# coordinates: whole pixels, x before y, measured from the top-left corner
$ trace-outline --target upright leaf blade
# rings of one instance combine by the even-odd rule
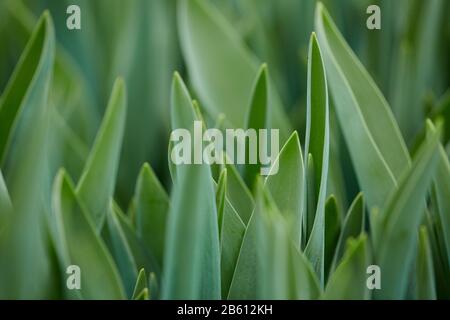
[[[351,157],[359,183],[366,196],[369,207],[378,206],[383,206],[391,192],[396,189],[397,181],[410,164],[409,155],[397,125],[387,103],[369,75],[345,41],[322,4],[318,3],[316,10],[315,24],[319,42],[323,51],[325,64],[338,117]]]
[[[299,138],[297,132],[294,132],[282,148],[272,167],[278,168],[278,173],[270,175],[266,178],[265,185],[270,192],[277,207],[288,222],[290,226],[290,236],[297,249],[300,249],[302,224],[302,216],[304,211],[305,193],[304,171],[302,153]]]
[[[106,215],[109,201],[113,196],[118,167],[126,116],[126,90],[124,81],[121,79],[117,79],[114,85],[104,118],[101,125],[80,179],[77,186],[77,195],[92,216],[98,230],[101,228]]]
[[[49,248],[49,240],[42,200],[49,198],[50,180],[45,176],[48,157],[47,151],[48,143],[48,124],[50,112],[48,104],[48,95],[53,66],[55,45],[53,23],[49,13],[45,12],[39,20],[0,99],[0,164],[15,212],[8,217],[6,223],[7,227],[0,237],[0,297],[9,298],[49,298],[57,296],[56,284],[57,280],[52,273],[56,272]],[[31,274],[28,266],[34,266]]]
[[[323,286],[324,277],[325,215],[325,205],[327,193],[327,185],[329,162],[329,152],[330,148],[329,133],[329,114],[327,82],[323,63],[321,50],[317,41],[315,34],[312,34],[310,42],[308,68],[308,88],[307,111],[307,133],[305,147],[307,155],[311,154],[314,161],[314,177],[308,175],[305,179],[315,179],[314,183],[317,202],[314,223],[305,250],[306,256],[312,261],[314,268],[320,279]]]
[[[214,189],[212,183],[210,167],[205,164],[178,165],[172,201],[167,223],[163,275],[162,299],[220,299],[221,294],[219,237]],[[186,88],[178,74],[175,74],[172,87],[172,129],[183,128],[192,131],[194,121],[197,119],[192,105],[192,101]],[[193,141],[192,149],[198,147],[203,141]],[[187,189],[192,190],[190,194],[186,193]]]
[[[136,232],[148,250],[155,257],[161,269],[163,263],[165,235],[167,215],[169,208],[169,199],[167,194],[161,185],[153,171],[149,165],[145,164],[141,170],[138,179],[136,189]]]

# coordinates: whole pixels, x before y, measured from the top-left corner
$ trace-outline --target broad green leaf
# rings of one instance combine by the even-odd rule
[[[213,5],[205,1],[199,0],[183,0],[178,2],[178,23],[182,51],[185,59],[193,86],[208,111],[214,118],[222,112],[226,117],[228,127],[243,128],[245,124],[245,117],[248,106],[249,94],[260,64],[244,45],[242,41],[231,25],[224,18]],[[269,101],[270,118],[272,119],[272,127],[280,129],[280,139],[286,139],[291,130],[278,95],[275,91],[273,86],[270,86]]]
[[[337,243],[336,248],[331,267],[331,270],[334,271],[337,266],[342,258],[344,254],[346,244],[349,238],[356,238],[364,231],[365,225],[365,211],[364,198],[362,193],[359,193],[356,197],[351,205],[345,218],[343,224],[342,230],[339,236]]]
[[[139,272],[136,281],[132,297],[133,300],[148,300],[149,293],[148,290],[148,284],[147,279],[144,268],[142,268]]]
[[[305,256],[296,249],[294,243],[290,240],[286,222],[268,193],[260,185],[257,190],[257,196],[256,207],[247,227],[228,296],[229,299],[257,299],[264,298],[281,299],[285,298],[294,299],[310,299],[317,298],[320,292],[318,280]]]
[[[438,133],[432,133],[417,153],[412,166],[400,181],[398,189],[393,193],[383,209],[383,214],[379,216],[376,222],[374,238],[375,260],[380,267],[383,273],[381,280],[381,289],[374,292],[375,298],[390,299],[400,299],[405,297],[408,281],[408,271],[414,257],[414,249],[417,237],[417,230],[424,216],[427,192],[430,188],[430,184],[435,173],[438,156]]]
[[[138,270],[136,266],[132,252],[128,244],[128,242],[121,225],[114,207],[116,205],[111,201],[106,217],[106,223],[102,231],[103,233],[103,238],[115,262],[128,298],[132,296]]]
[[[169,208],[169,198],[150,166],[146,163],[141,170],[137,181],[136,192],[136,233],[142,241],[145,246],[157,261],[161,268],[163,263],[165,234],[167,215]]]
[[[435,300],[436,298],[435,278],[434,273],[432,255],[427,229],[424,225],[419,230],[419,239],[416,270],[417,276],[416,282],[417,298],[421,300]]]
[[[268,71],[266,65],[262,65],[256,77],[252,92],[252,95],[246,121],[246,129],[254,129],[258,134],[260,129],[265,129],[270,127],[268,117],[269,110],[268,109]],[[249,188],[253,189],[256,177],[260,173],[261,164],[258,157],[256,160],[257,164],[250,164],[250,151],[249,144],[246,144],[246,163],[243,167],[243,178]],[[259,148],[260,138],[259,133],[257,139],[258,141],[258,145],[255,151],[257,156],[259,153]]]
[[[332,266],[333,260],[338,243],[339,237],[341,230],[341,219],[335,196],[331,196],[326,202],[325,211],[325,221],[324,225],[325,229],[324,258],[324,283],[326,283]]]
[[[277,207],[290,225],[289,232],[291,238],[297,249],[300,248],[302,232],[302,217],[304,209],[305,193],[304,173],[302,153],[298,133],[295,131],[282,148],[272,167],[278,169],[278,173],[271,174],[266,178],[265,185],[270,192]]]
[[[312,263],[316,272],[319,276],[322,286],[324,281],[324,254],[325,236],[324,232],[325,228],[325,205],[327,193],[327,185],[329,161],[329,151],[330,147],[329,134],[329,114],[327,82],[323,63],[321,50],[317,41],[315,34],[312,34],[310,41],[308,67],[307,129],[305,147],[305,154],[311,154],[314,161],[314,176],[307,175],[306,180],[314,179],[315,193],[315,198],[317,201],[314,222],[305,250],[305,253]]]
[[[82,175],[77,185],[77,194],[79,198],[83,203],[92,217],[99,231],[105,219],[108,206],[109,200],[113,196],[120,154],[125,123],[126,111],[126,90],[124,81],[119,78],[115,82],[109,102],[100,128],[97,134],[95,141],[85,165]]]
[[[209,166],[205,164],[199,165],[192,164],[190,165],[178,165],[176,178],[174,183],[172,201],[167,222],[164,255],[162,295],[162,299],[220,299],[221,295],[219,234],[218,230],[217,211],[215,201],[215,194]],[[196,119],[190,96],[184,84],[179,76],[175,74],[172,87],[171,109],[172,113],[172,129],[183,128],[192,131],[193,124]],[[202,141],[193,141],[193,148],[198,148]],[[186,190],[192,191],[187,194]]]
[[[245,184],[238,172],[235,166],[231,164],[226,164],[225,166],[227,170],[227,196],[230,202],[237,212],[244,223],[247,225],[251,215],[254,208],[254,201],[251,193]]]
[[[60,171],[55,180],[53,195],[53,213],[57,223],[57,237],[58,251],[61,267],[64,271],[69,265],[75,265],[80,268],[81,280],[81,289],[76,292],[84,299],[122,299],[126,297],[116,267],[103,242],[97,233],[91,217],[86,211],[78,199],[73,184],[64,171]],[[72,293],[69,290],[69,298]]]
[[[365,194],[369,207],[378,206],[383,206],[391,193],[396,189],[397,181],[410,164],[409,155],[391,111],[385,99],[340,33],[323,5],[319,3],[316,9],[316,17],[315,24],[318,38],[323,54],[325,66],[339,121],[346,141],[359,183]]]
[[[23,298],[34,299],[55,297],[58,293],[56,288],[58,280],[53,273],[57,272],[49,250],[49,239],[43,209],[42,199],[46,199],[49,181],[45,174],[48,159],[47,150],[48,124],[50,111],[48,105],[48,95],[54,57],[55,38],[52,19],[46,11],[39,20],[26,46],[0,99],[0,164],[14,210],[6,222],[7,227],[0,237],[0,298]],[[33,266],[33,272],[29,271],[29,266]]]
[[[347,246],[343,260],[334,272],[330,275],[330,279],[326,287],[325,292],[322,298],[328,300],[332,300],[336,299],[343,300],[359,300],[368,299],[370,296],[366,283],[367,279],[366,269],[370,264],[371,256],[369,250],[369,245],[367,235],[364,234],[355,239],[351,238],[347,241]]]

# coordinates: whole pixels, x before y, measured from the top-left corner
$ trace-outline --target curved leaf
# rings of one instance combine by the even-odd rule
[[[14,209],[14,214],[9,215],[6,224],[8,226],[0,236],[0,297],[15,298],[50,298],[57,294],[57,280],[52,274],[56,272],[49,248],[49,241],[42,201],[47,198],[51,182],[46,176],[48,156],[47,151],[48,124],[50,112],[48,105],[48,95],[54,58],[55,39],[52,19],[46,11],[39,20],[21,56],[0,100],[0,164]],[[30,273],[29,266],[33,266],[33,272]]]

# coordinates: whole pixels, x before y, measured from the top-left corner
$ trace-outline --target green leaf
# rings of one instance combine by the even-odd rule
[[[297,249],[300,248],[301,241],[302,217],[304,209],[305,193],[304,173],[302,153],[298,133],[295,131],[284,145],[272,166],[271,171],[275,168],[278,168],[278,172],[270,175],[266,178],[265,185],[270,192],[277,207],[285,218],[290,226],[289,230],[290,236]]]
[[[324,283],[326,283],[332,266],[333,260],[334,255],[337,248],[338,241],[341,230],[341,219],[335,196],[331,196],[326,202],[325,211],[325,232],[324,263]]]
[[[60,171],[57,176],[55,181],[53,193],[53,213],[57,223],[57,250],[61,264],[61,268],[64,270],[70,265],[75,265],[79,266],[81,273],[81,289],[77,291],[82,298],[87,299],[121,299],[125,298],[124,291],[116,268],[103,242],[97,233],[91,217],[82,206],[76,195],[73,184],[64,171]],[[68,295],[72,294],[69,290]]]
[[[248,107],[249,95],[260,64],[244,45],[230,24],[212,5],[205,1],[193,0],[183,0],[178,2],[178,22],[181,47],[188,69],[193,86],[206,108],[214,119],[221,113],[225,114],[227,122],[227,127],[240,128],[244,127],[246,111]],[[284,140],[291,131],[290,126],[282,107],[279,97],[272,85],[268,103],[272,122],[272,127],[280,129],[280,138]]]
[[[374,292],[375,298],[390,299],[399,299],[404,298],[408,283],[408,274],[407,270],[410,266],[414,257],[414,248],[417,237],[416,233],[420,223],[424,216],[427,192],[429,191],[432,178],[434,176],[438,157],[438,133],[432,133],[417,153],[411,168],[400,181],[398,189],[392,194],[381,214],[376,221],[374,238],[375,258],[383,273],[381,280],[381,289]]]
[[[335,272],[331,275],[322,298],[328,300],[332,300],[336,299],[343,300],[360,300],[369,298],[369,292],[366,283],[367,278],[366,269],[370,263],[370,259],[369,246],[367,236],[364,234],[356,239],[350,238],[347,243],[347,248],[343,260],[337,268]]]
[[[296,249],[294,244],[288,237],[289,232],[286,222],[268,193],[260,185],[257,190],[257,200],[255,209],[247,227],[228,296],[229,299],[287,299],[313,299],[318,297],[320,291],[318,281],[306,257]]]
[[[52,19],[46,11],[39,20],[0,99],[0,164],[14,209],[14,213],[10,215],[6,222],[7,227],[0,237],[0,298],[26,298],[30,299],[49,298],[57,296],[58,279],[53,276],[53,272],[57,272],[50,253],[48,235],[43,208],[42,199],[47,199],[50,182],[46,175],[48,158],[47,151],[47,141],[49,114],[48,95],[54,57],[55,39]],[[33,266],[33,272],[29,271],[29,266]]]
[[[314,176],[309,176],[309,170],[306,179],[314,179],[315,193],[317,201],[314,223],[305,249],[305,253],[312,263],[315,270],[322,284],[324,280],[324,254],[325,236],[324,232],[325,228],[325,205],[327,193],[327,185],[329,161],[329,151],[330,147],[329,134],[329,114],[327,82],[322,57],[321,50],[317,41],[315,34],[312,34],[310,41],[308,67],[308,87],[307,110],[307,129],[305,147],[305,154],[311,154],[314,161]]]
[[[344,254],[346,244],[349,238],[356,238],[364,231],[365,223],[365,211],[364,198],[362,193],[359,193],[355,198],[349,209],[347,214],[343,223],[342,232],[340,233],[332,263],[331,270],[334,271],[337,266],[342,258]]]
[[[106,217],[106,223],[102,231],[104,235],[103,238],[117,266],[127,297],[132,297],[136,277],[138,269],[137,269],[132,252],[129,245],[116,212],[115,204],[111,201]]]
[[[6,221],[9,215],[12,211],[12,206],[9,194],[6,185],[4,181],[3,176],[0,169],[0,232],[5,226]]]
[[[222,229],[223,225],[223,221],[224,211],[226,199],[226,195],[227,175],[227,171],[225,167],[220,174],[216,192],[216,203],[218,218],[219,237],[221,240]]]
[[[417,275],[416,284],[417,298],[421,300],[436,300],[436,288],[434,283],[435,279],[433,265],[432,254],[426,226],[422,226],[419,230],[419,240],[416,271]]]
[[[446,255],[450,265],[450,166],[449,159],[446,154],[442,146],[439,146],[439,156],[438,163],[434,180],[435,189],[437,204],[437,209],[440,219],[442,226],[443,237],[445,242],[445,246],[447,250]]]
[[[197,165],[178,165],[174,185],[172,201],[167,223],[163,270],[162,299],[220,299],[221,295],[219,235],[214,191],[210,168],[207,164]],[[179,75],[175,74],[172,87],[172,129],[180,128],[191,129],[196,118],[189,94]],[[195,143],[202,143],[202,141],[192,141]],[[188,188],[191,192],[187,193]]]
[[[148,300],[149,293],[148,290],[148,284],[147,279],[144,268],[142,268],[139,272],[136,281],[132,297],[133,300]]]
[[[120,154],[125,123],[126,111],[126,90],[124,81],[119,78],[115,82],[109,102],[101,125],[80,179],[77,185],[77,195],[92,216],[98,231],[100,230],[105,218],[108,206],[109,200],[113,196]]]
[[[166,234],[165,234],[167,215],[169,208],[169,200],[168,196],[151,168],[148,164],[144,164],[138,177],[136,189],[136,233],[150,253],[154,256],[160,267],[163,265],[164,245]]]
[[[221,250],[221,273],[222,295],[223,299],[227,297],[233,276],[243,240],[246,230],[246,226],[228,199],[227,197],[224,202],[222,228],[220,242]]]
[[[227,196],[230,202],[237,212],[244,223],[247,224],[254,208],[254,201],[251,193],[245,184],[238,172],[235,166],[231,164],[226,164],[225,166],[227,170]]]
[[[391,111],[385,99],[340,33],[323,5],[320,2],[317,6],[315,24],[318,38],[323,54],[326,69],[340,125],[346,141],[359,183],[365,194],[369,207],[384,205],[391,192],[396,189],[397,181],[410,164],[409,155]]]
[[[270,127],[267,114],[269,113],[268,106],[268,74],[267,67],[264,63],[259,70],[253,87],[251,100],[247,115],[246,124],[246,129],[253,129],[258,133],[260,129],[264,129]],[[249,158],[250,152],[249,144],[246,144],[246,163],[243,168],[243,176],[244,180],[251,189],[253,189],[256,177],[260,172],[261,164],[257,158],[257,164],[250,164]],[[259,149],[260,137],[258,134],[258,146],[255,151],[258,156],[259,154]]]

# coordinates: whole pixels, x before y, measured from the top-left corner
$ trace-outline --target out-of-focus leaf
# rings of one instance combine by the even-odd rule
[[[142,268],[139,272],[136,281],[132,297],[133,300],[148,300],[149,295],[148,288],[148,284],[147,279],[144,268]]]
[[[76,265],[80,268],[81,284],[81,288],[76,291],[78,296],[87,299],[121,299],[125,298],[124,292],[117,269],[102,240],[97,234],[91,217],[83,208],[75,192],[73,184],[69,179],[64,171],[60,171],[57,176],[55,181],[53,193],[53,212],[54,216],[57,221],[57,248],[62,269],[64,270],[70,265]],[[68,292],[69,297],[73,297],[71,291]]]
[[[349,238],[356,238],[364,231],[365,225],[365,211],[364,198],[362,192],[356,196],[356,197],[350,207],[343,223],[342,231],[339,236],[337,243],[336,248],[331,267],[331,270],[334,271],[344,254],[346,244]]]
[[[371,256],[369,250],[369,246],[367,236],[364,234],[356,239],[350,238],[348,241],[344,257],[342,261],[335,271],[331,274],[330,279],[326,287],[323,299],[332,300],[336,299],[355,300],[369,299],[369,292],[366,283],[367,277],[366,270],[370,262]]]
[[[106,217],[106,223],[102,231],[104,235],[103,238],[117,266],[127,297],[132,297],[138,269],[137,269],[132,252],[128,244],[128,242],[116,213],[115,204],[111,201]]]
[[[197,165],[178,165],[171,206],[167,221],[163,271],[162,299],[220,299],[221,295],[220,264],[220,248],[215,197],[210,168],[207,164]],[[192,132],[196,117],[189,94],[180,77],[176,73],[173,80],[171,101],[172,119],[172,129],[183,128]],[[203,141],[193,141],[193,147]],[[188,188],[193,192],[187,193]]]
[[[325,211],[325,224],[324,222],[325,229],[324,234],[325,232],[324,263],[324,283],[326,283],[328,278],[329,273],[332,266],[333,259],[338,242],[339,237],[341,230],[341,219],[335,196],[331,196],[326,202]]]
[[[302,216],[304,211],[305,193],[304,171],[302,153],[298,133],[295,131],[284,145],[271,168],[278,168],[278,173],[270,175],[266,178],[265,185],[270,192],[277,207],[285,218],[289,225],[290,236],[297,249],[300,249],[302,225]]]
[[[369,207],[377,206],[382,208],[392,191],[396,189],[397,181],[401,175],[409,166],[410,161],[408,152],[397,125],[387,103],[379,90],[343,38],[323,5],[319,3],[316,9],[316,19],[315,23],[319,42],[323,53],[326,69],[338,117],[352,160],[361,189],[364,190],[367,201]]]
[[[3,176],[0,169],[0,231],[5,225],[6,219],[11,212],[12,208],[12,206],[9,194],[6,185],[4,181]]]
[[[152,271],[149,276],[149,286],[148,284],[149,290],[149,298],[152,300],[156,300],[159,294],[159,289],[155,274]]]
[[[163,263],[165,234],[167,215],[169,208],[169,198],[150,166],[146,163],[141,170],[140,174],[137,181],[136,192],[136,233],[142,241],[145,246],[157,261],[161,268]]]
[[[392,299],[399,299],[404,298],[408,283],[408,270],[414,257],[414,247],[417,237],[417,230],[425,212],[425,199],[435,172],[438,156],[438,135],[435,131],[427,139],[417,153],[412,166],[400,181],[398,189],[392,193],[381,215],[376,219],[374,239],[375,261],[380,267],[383,273],[381,280],[381,289],[374,292],[375,298]]]
[[[437,168],[434,180],[436,197],[437,203],[438,208],[437,209],[440,219],[442,227],[443,236],[447,250],[446,255],[450,265],[450,166],[449,159],[446,155],[445,151],[441,145],[439,151],[439,156]]]
[[[314,176],[307,176],[306,179],[314,179],[315,193],[315,198],[317,201],[314,222],[305,250],[305,254],[312,262],[314,268],[322,284],[324,283],[324,256],[325,236],[324,232],[325,228],[325,205],[327,193],[327,185],[329,161],[329,151],[330,147],[329,134],[329,114],[327,82],[323,63],[321,50],[317,41],[315,34],[312,34],[310,41],[308,67],[307,129],[306,133],[305,154],[311,154],[314,161]]]
[[[268,85],[269,85],[267,65],[262,65],[256,77],[252,92],[252,95],[246,121],[246,125],[247,129],[253,129],[258,133],[260,129],[270,128],[268,120],[268,113],[270,112],[268,109],[268,91],[269,93]],[[258,158],[256,160],[257,164],[250,164],[250,151],[249,144],[246,144],[246,163],[244,166],[242,175],[244,180],[249,188],[253,189],[256,177],[260,172],[261,164]],[[255,155],[259,155],[260,134],[258,134],[257,139],[258,141]]]
[[[77,185],[77,195],[92,216],[99,231],[105,219],[109,201],[113,195],[115,184],[125,123],[126,111],[126,90],[124,81],[121,79],[117,79],[114,85],[105,115],[91,151],[84,168],[83,173]]]
[[[435,300],[436,298],[435,278],[434,274],[433,265],[432,254],[427,231],[426,227],[422,226],[419,231],[419,239],[417,260],[416,273],[417,277],[416,282],[416,290],[417,298],[421,300]]]
[[[48,96],[54,58],[54,49],[55,45],[53,23],[49,13],[45,12],[39,20],[0,99],[0,164],[14,209],[14,214],[11,214],[6,222],[7,227],[0,236],[0,298],[49,298],[57,296],[56,279],[52,273],[56,272],[49,248],[49,239],[43,209],[42,199],[47,197],[47,184],[51,183],[46,175],[48,145],[47,140],[49,115]],[[33,273],[28,269],[33,265]]]
[[[192,0],[183,0],[178,2],[178,17],[181,46],[188,68],[192,84],[210,114],[214,117],[221,113],[225,114],[229,127],[242,128],[245,124],[245,113],[241,112],[248,109],[249,94],[259,65],[256,59],[245,47],[232,27],[216,9],[206,1]],[[273,89],[269,93],[268,102],[272,127],[280,129],[280,138],[284,140],[291,131],[278,95],[275,91],[273,86],[269,86]]]

